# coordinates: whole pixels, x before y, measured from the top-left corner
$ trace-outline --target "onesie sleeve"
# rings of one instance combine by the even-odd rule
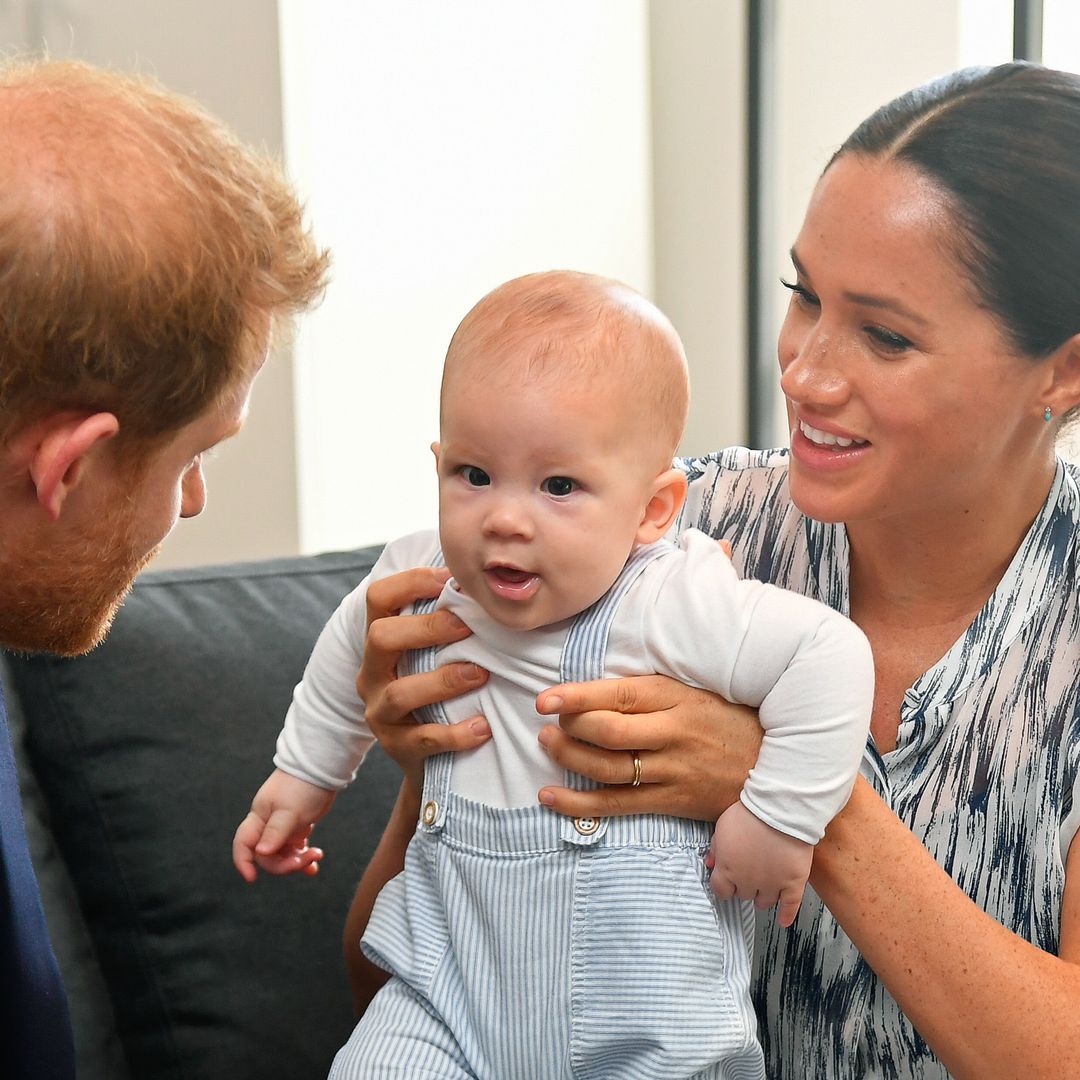
[[[761,582],[740,579],[718,543],[692,529],[683,539],[684,558],[660,559],[651,599],[652,613],[642,613],[642,634],[653,670],[719,693],[733,701],[758,707],[765,734],[758,760],[743,789],[741,800],[757,817],[778,830],[813,844],[820,840],[828,823],[848,800],[866,743],[873,700],[874,668],[869,642],[855,624],[821,603]]]
[[[435,533],[417,533],[388,544],[368,576],[344,598],[319,635],[300,682],[296,686],[276,748],[273,764],[282,770],[319,787],[336,790],[348,786],[375,739],[365,721],[364,707],[355,685],[363,655],[363,646],[366,633],[366,595],[371,582],[405,569],[430,564],[439,545]]]

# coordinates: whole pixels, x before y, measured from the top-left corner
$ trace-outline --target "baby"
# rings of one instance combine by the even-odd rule
[[[461,643],[405,655],[403,674],[466,658],[491,673],[479,691],[428,709],[424,719],[454,722],[482,712],[493,728],[490,741],[467,754],[434,756],[426,766],[421,816],[403,871],[381,893],[361,945],[368,956],[393,974],[335,1060],[332,1077],[432,1076],[447,1077],[765,1077],[749,990],[753,904],[713,896],[703,858],[712,837],[717,891],[779,906],[780,921],[793,921],[809,871],[814,845],[850,794],[867,735],[874,677],[869,645],[857,627],[821,604],[756,581],[740,581],[719,543],[692,531],[677,545],[665,539],[683,503],[687,479],[671,463],[687,417],[688,383],[683,347],[668,320],[640,295],[618,282],[560,270],[517,278],[483,297],[458,327],[445,358],[438,443],[439,529],[389,543],[368,581],[425,563],[447,565],[453,576],[439,599],[473,631]],[[537,804],[542,785],[587,782],[558,770],[538,745],[537,693],[556,683],[657,672],[758,708],[766,736],[740,799],[714,825],[657,816],[565,819]],[[354,687],[365,634],[366,581],[345,599],[320,636],[285,721],[272,772],[237,833],[233,861],[249,881],[258,863],[276,870],[315,869],[310,857],[276,856],[287,838],[301,850],[312,825],[353,777],[372,740]],[[632,784],[648,766],[634,753]]]

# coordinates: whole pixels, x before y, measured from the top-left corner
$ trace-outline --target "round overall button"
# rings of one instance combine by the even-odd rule
[[[426,825],[432,825],[435,821],[438,814],[438,806],[437,802],[433,800],[429,800],[423,807],[422,812],[422,822]]]
[[[591,835],[599,829],[602,818],[590,817],[581,817],[573,819],[573,825],[580,835]]]

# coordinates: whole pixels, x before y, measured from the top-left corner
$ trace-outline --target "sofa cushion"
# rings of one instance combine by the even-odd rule
[[[10,657],[10,679],[27,717],[27,751],[47,803],[51,825],[76,888],[103,972],[131,1073],[142,1080],[204,1078],[287,1080],[321,1077],[354,1023],[341,958],[341,927],[353,888],[380,835],[400,779],[395,767],[376,750],[315,834],[328,853],[317,877],[266,878],[246,886],[231,864],[231,836],[270,768],[275,736],[315,637],[341,597],[367,573],[379,549],[360,552],[144,574],[123,606],[107,642],[87,656],[72,660]]]

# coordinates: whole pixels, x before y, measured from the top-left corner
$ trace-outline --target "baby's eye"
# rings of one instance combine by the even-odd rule
[[[563,476],[550,477],[543,481],[541,488],[545,493],[555,497],[565,497],[572,493],[578,486],[573,479]]]
[[[476,466],[466,465],[461,468],[461,474],[469,485],[477,487],[490,485],[490,476],[483,470]]]

